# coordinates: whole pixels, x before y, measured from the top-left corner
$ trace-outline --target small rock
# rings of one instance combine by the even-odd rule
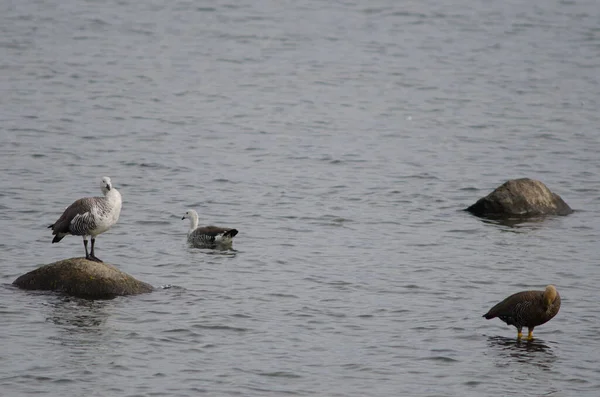
[[[114,266],[106,263],[90,261],[84,258],[70,258],[42,266],[17,278],[12,284],[20,288],[30,290],[49,290],[62,292],[72,296],[90,299],[111,299],[117,296],[131,295],[152,292],[153,286],[140,281],[121,271]]]
[[[542,182],[526,178],[521,178],[507,181],[487,196],[480,199],[465,210],[479,217],[499,218],[518,217],[532,217],[548,215],[567,215],[574,212],[560,196],[550,191]]]

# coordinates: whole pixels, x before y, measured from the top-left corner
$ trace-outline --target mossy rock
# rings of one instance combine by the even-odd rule
[[[153,287],[121,271],[114,266],[106,263],[90,261],[84,258],[70,258],[42,266],[17,278],[12,284],[20,288],[30,290],[49,290],[61,292],[72,296],[90,299],[111,299],[118,296],[132,295],[151,292]]]
[[[496,218],[515,218],[536,217],[548,215],[567,215],[574,212],[560,196],[550,191],[542,182],[527,178],[509,180],[500,186],[487,196],[480,199],[465,210],[479,217]]]

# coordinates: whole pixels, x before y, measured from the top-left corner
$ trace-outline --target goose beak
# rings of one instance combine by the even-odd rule
[[[110,185],[106,185],[106,189],[110,191],[111,189]]]
[[[180,219],[184,220],[186,217],[184,216]]]

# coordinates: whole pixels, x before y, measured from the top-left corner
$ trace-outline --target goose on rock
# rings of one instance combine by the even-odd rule
[[[190,219],[190,228],[187,234],[188,243],[193,246],[199,248],[217,248],[226,249],[231,247],[232,243],[232,238],[238,234],[238,230],[231,228],[227,228],[215,226],[210,226],[198,227],[198,215],[196,211],[190,208],[181,219]]]
[[[101,260],[95,256],[94,249],[96,236],[107,231],[118,221],[122,205],[122,199],[120,193],[112,185],[110,177],[103,177],[101,181],[101,187],[104,197],[89,197],[80,199],[71,204],[63,213],[57,221],[48,227],[52,229],[53,238],[52,243],[57,243],[63,239],[67,234],[82,236],[86,255],[86,259],[101,262]],[[88,236],[91,236],[91,252],[88,254]]]
[[[544,291],[524,291],[513,294],[491,308],[483,317],[490,319],[498,317],[508,325],[514,325],[518,332],[517,337],[519,340],[522,336],[522,329],[524,326],[528,327],[528,340],[533,339],[533,331],[534,327],[544,324],[553,318],[559,311],[561,304],[561,299],[554,285],[548,285]]]

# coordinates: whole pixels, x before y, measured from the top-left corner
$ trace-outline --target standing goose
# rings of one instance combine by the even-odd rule
[[[490,319],[497,317],[509,325],[514,325],[518,332],[517,337],[519,340],[522,336],[522,329],[524,326],[528,327],[528,340],[533,339],[533,331],[534,327],[544,324],[553,318],[559,311],[561,304],[561,299],[554,285],[548,285],[544,291],[524,291],[513,294],[491,308],[483,317]]]
[[[103,177],[101,181],[101,187],[104,197],[89,197],[80,199],[76,201],[67,208],[56,222],[48,227],[52,229],[53,238],[52,243],[57,243],[63,239],[67,234],[82,236],[86,255],[86,259],[101,262],[103,262],[94,255],[94,248],[96,236],[108,230],[118,221],[122,204],[121,194],[112,186],[110,177]],[[91,251],[88,255],[87,243],[88,245],[88,236],[91,236]]]
[[[232,238],[238,234],[238,230],[231,228],[226,228],[215,226],[210,226],[198,227],[198,215],[196,211],[192,209],[186,211],[182,219],[190,218],[190,228],[187,234],[188,243],[197,248],[229,248],[232,244]]]

